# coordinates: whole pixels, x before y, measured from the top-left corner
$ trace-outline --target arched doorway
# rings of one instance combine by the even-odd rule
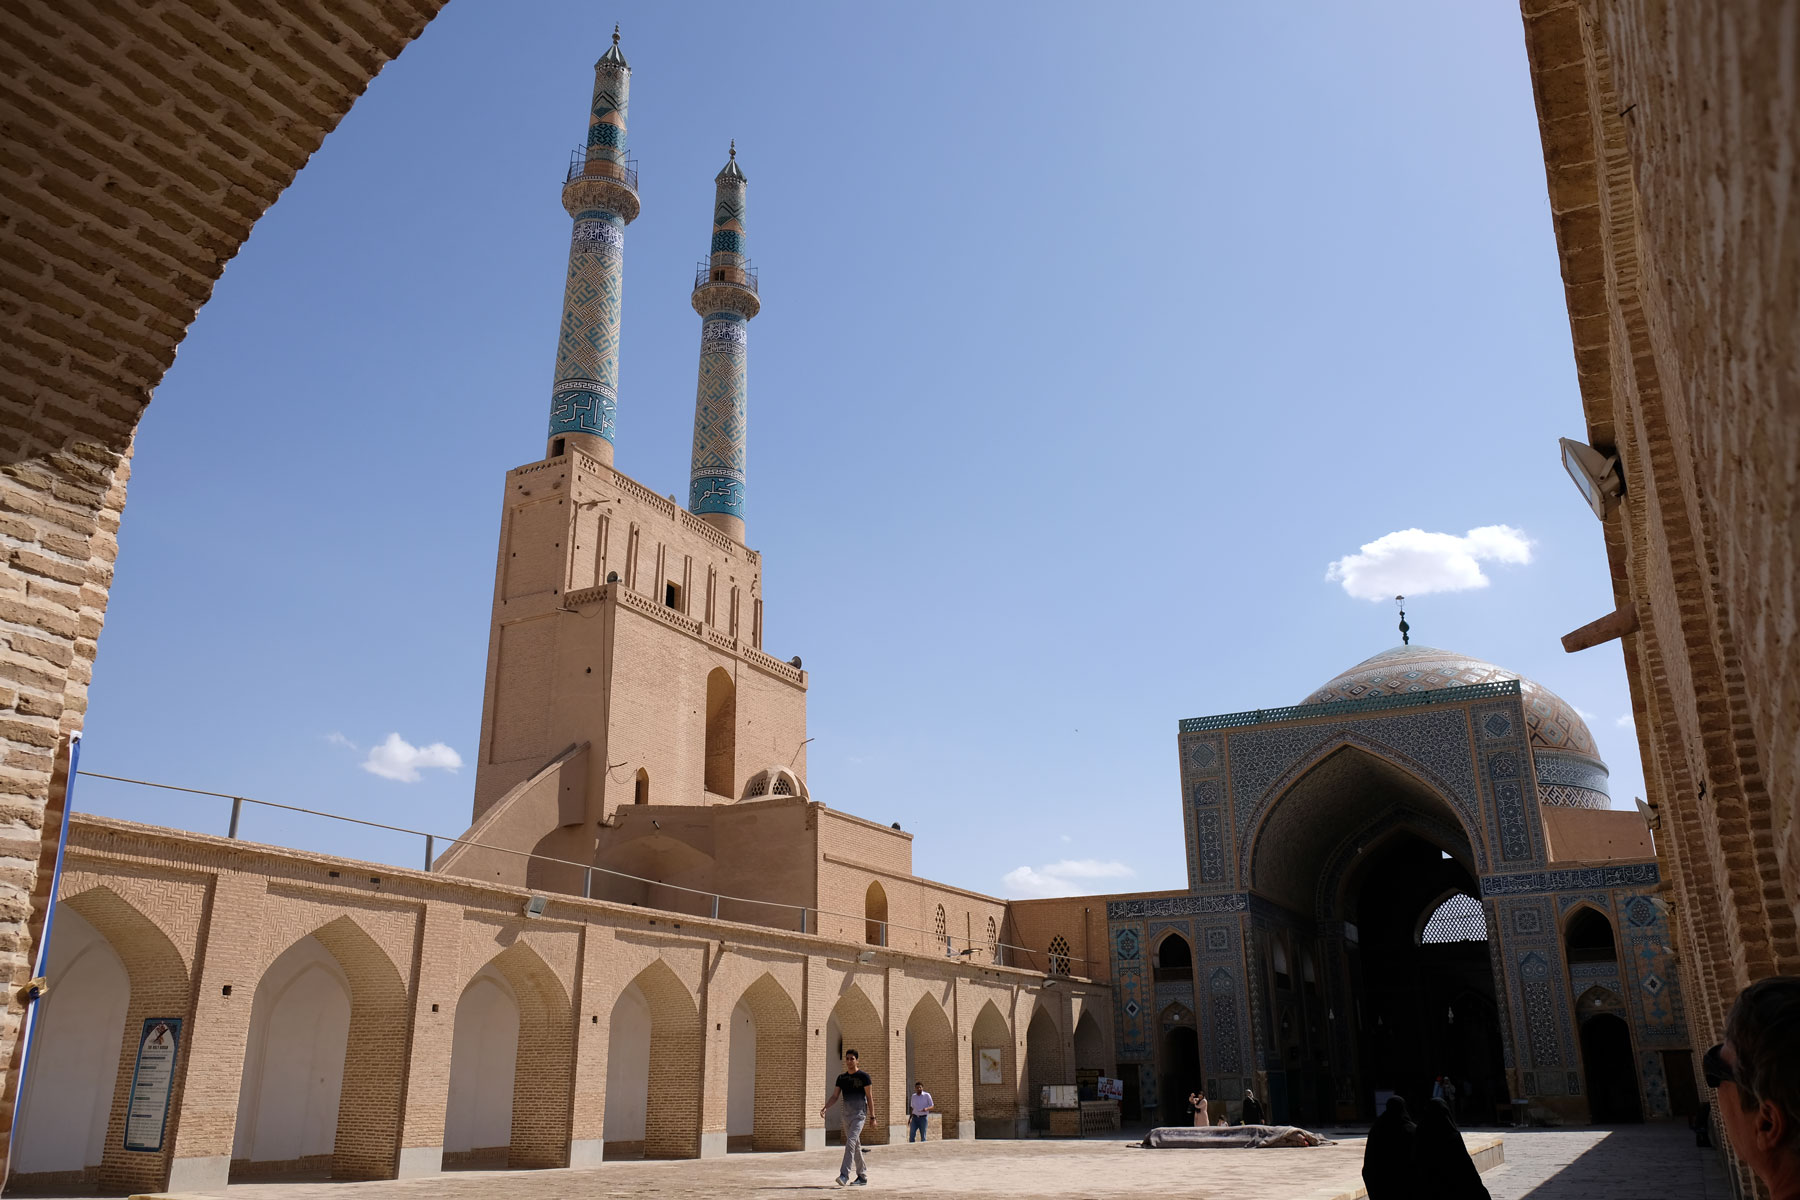
[[[352,1012],[350,983],[338,962],[315,937],[301,938],[270,965],[256,988],[240,1090],[230,1177],[236,1179],[271,1173],[328,1175],[338,1133],[340,1101]]]
[[[506,979],[489,966],[471,980],[459,1000],[454,1019],[450,1078],[446,1107],[443,1149],[444,1168],[504,1168],[511,1139],[515,1074],[520,1023],[519,1006]]]
[[[1643,1120],[1629,1026],[1616,1011],[1597,1011],[1580,1017],[1580,1038],[1592,1121],[1601,1124],[1634,1123]]]
[[[702,1075],[702,1038],[697,1007],[688,987],[661,959],[642,969],[614,1003],[609,1028],[603,1158],[694,1158],[699,1154]]]
[[[961,1116],[959,1100],[960,1090],[956,1059],[956,1036],[943,1006],[934,996],[927,995],[916,1003],[908,1019],[905,1038],[906,1054],[905,1090],[910,1096],[914,1082],[921,1082],[933,1098],[936,1115],[940,1120],[943,1138],[957,1138]]]
[[[1192,1014],[1183,1006],[1176,1006],[1180,1011],[1165,1011],[1159,1086],[1163,1125],[1185,1125],[1191,1123],[1186,1097],[1203,1089],[1199,1039],[1192,1022]],[[1209,1098],[1222,1102],[1226,1097]]]
[[[1006,1020],[991,1000],[984,1003],[971,1030],[971,1087],[976,1138],[1012,1138],[1017,1132],[1016,1118],[1018,1110],[1013,1039]]]
[[[734,799],[738,796],[735,787],[735,685],[730,674],[722,668],[714,668],[708,674],[707,685],[705,739],[705,790],[717,796]]]
[[[76,911],[65,905],[57,910],[48,973],[55,985],[40,1004],[11,1170],[13,1178],[49,1173],[95,1183],[105,1149],[131,989],[126,966],[103,935]]]
[[[804,1043],[797,1006],[772,975],[764,974],[744,992],[732,1011],[728,1055],[727,1149],[731,1151],[777,1151],[802,1149],[804,1145]]]
[[[1321,755],[1297,775],[1267,810],[1253,835],[1249,864],[1251,888],[1289,916],[1252,932],[1265,1021],[1269,1022],[1268,1103],[1275,1120],[1371,1119],[1387,1093],[1401,1094],[1416,1108],[1429,1100],[1434,1077],[1459,1074],[1483,1112],[1508,1099],[1487,922],[1476,879],[1486,866],[1456,807],[1433,785],[1374,746],[1350,739]],[[1444,904],[1456,896],[1451,912],[1432,924]]]
[[[495,956],[466,986],[456,1009],[444,1141],[445,1166],[523,1169],[563,1167],[568,1163],[571,1121],[566,1106],[540,1103],[542,1095],[568,1083],[573,1069],[571,1011],[567,991],[546,962],[524,942],[516,942]]]
[[[1033,1128],[1048,1128],[1048,1118],[1042,1106],[1042,1090],[1045,1086],[1065,1085],[1073,1082],[1066,1069],[1061,1033],[1047,1008],[1037,1006],[1027,1026],[1027,1054],[1026,1063],[1027,1103],[1031,1109]]]
[[[850,1048],[858,1051],[860,1068],[871,1075],[877,1085],[868,1092],[869,1110],[862,1137],[866,1145],[885,1144],[889,1138],[889,1109],[887,1100],[889,1057],[883,1023],[877,1010],[865,991],[849,980],[828,1019],[825,1095],[829,1097],[837,1075],[843,1071],[842,1054]],[[827,1139],[841,1144],[838,1106],[833,1106],[827,1116]]]
[[[1105,1074],[1108,1068],[1104,1038],[1099,1025],[1091,1011],[1084,1011],[1077,1022],[1073,1041],[1077,1074],[1089,1072]]]

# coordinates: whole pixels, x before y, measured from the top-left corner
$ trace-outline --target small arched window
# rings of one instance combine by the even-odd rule
[[[1278,937],[1273,941],[1272,952],[1274,979],[1276,988],[1291,989],[1292,981],[1289,971],[1289,962],[1285,941]]]
[[[871,882],[865,896],[865,941],[871,945],[886,946],[887,940],[888,905],[884,890],[878,882]]]
[[[997,924],[995,918],[991,916],[987,920],[987,943],[990,961],[995,965],[1001,965],[1001,950],[998,940]]]
[[[1458,892],[1444,899],[1425,921],[1418,939],[1421,945],[1443,944],[1487,941],[1487,932],[1483,908],[1480,901],[1468,893]]]
[[[1189,980],[1193,979],[1193,963],[1191,946],[1185,938],[1177,933],[1171,933],[1162,940],[1156,948],[1153,966],[1153,981],[1164,982]]]
[[[1055,975],[1069,975],[1071,971],[1071,953],[1069,944],[1065,937],[1059,934],[1051,940],[1049,947],[1049,973]]]
[[[647,770],[641,768],[637,771],[634,783],[634,804],[643,805],[649,803],[650,795],[650,780]]]
[[[1568,962],[1575,963],[1617,962],[1616,946],[1611,923],[1604,915],[1595,909],[1584,905],[1571,916],[1566,927],[1565,940]]]
[[[1317,993],[1317,976],[1316,963],[1312,950],[1303,948],[1301,954],[1302,979],[1305,990],[1310,993]]]
[[[950,940],[947,930],[946,912],[944,906],[940,904],[936,906],[934,920],[934,935],[939,951],[947,956],[950,952]]]

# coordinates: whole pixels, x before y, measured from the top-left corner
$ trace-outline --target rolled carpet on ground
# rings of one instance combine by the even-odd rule
[[[1331,1139],[1298,1127],[1281,1125],[1242,1125],[1203,1127],[1160,1127],[1152,1129],[1140,1144],[1143,1148],[1266,1148],[1309,1147],[1331,1144]]]

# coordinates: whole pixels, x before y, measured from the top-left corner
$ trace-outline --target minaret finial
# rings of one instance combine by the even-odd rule
[[[735,138],[731,138],[730,145],[729,158],[734,161],[735,159]]]
[[[620,25],[615,22],[615,28],[612,35],[612,42],[616,47],[620,41]]]
[[[1409,645],[1410,641],[1409,635],[1410,627],[1406,620],[1406,615],[1404,607],[1405,599],[1403,595],[1395,596],[1395,602],[1398,609],[1400,618],[1398,628],[1402,635],[1403,645]]]

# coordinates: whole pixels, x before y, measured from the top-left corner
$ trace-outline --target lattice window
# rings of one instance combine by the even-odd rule
[[[991,915],[987,920],[987,943],[990,960],[995,965],[1001,965],[1001,950],[998,940],[998,934],[996,920]]]
[[[942,904],[936,906],[934,921],[934,935],[940,952],[946,955],[950,954],[950,939],[947,931],[946,912]]]
[[[772,794],[780,796],[792,796],[794,792],[792,782],[785,776],[778,775],[774,780]]]
[[[1459,892],[1449,897],[1440,904],[1425,923],[1419,939],[1421,944],[1443,944],[1463,942],[1482,942],[1488,939],[1482,903],[1470,894]]]
[[[1069,944],[1065,937],[1059,934],[1052,938],[1049,947],[1049,973],[1056,975],[1069,975],[1071,971],[1071,953]]]

